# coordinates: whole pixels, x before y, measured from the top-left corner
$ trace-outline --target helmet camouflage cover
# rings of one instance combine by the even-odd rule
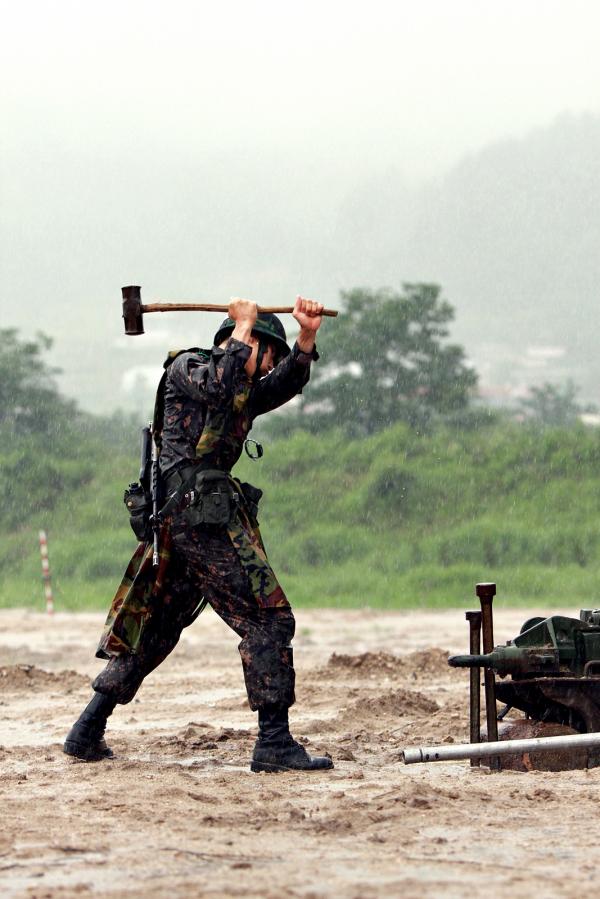
[[[280,320],[275,314],[269,313],[259,313],[251,331],[258,336],[264,338],[275,346],[277,358],[280,359],[286,356],[290,353],[290,349],[286,341],[286,335],[284,327]],[[234,329],[236,323],[231,318],[227,318],[221,325],[214,337],[214,344],[217,346],[230,336]]]

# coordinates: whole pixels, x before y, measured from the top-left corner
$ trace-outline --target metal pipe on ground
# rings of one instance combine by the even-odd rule
[[[410,764],[440,761],[448,761],[490,757],[491,758],[514,754],[546,752],[575,749],[595,748],[600,747],[600,732],[551,737],[497,741],[474,744],[453,744],[431,747],[423,747],[405,750],[401,753],[404,764]]]

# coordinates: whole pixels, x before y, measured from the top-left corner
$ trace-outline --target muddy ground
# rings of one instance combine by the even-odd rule
[[[0,895],[4,897],[194,897],[434,897],[568,897],[595,893],[599,863],[595,834],[600,822],[600,769],[553,773],[490,773],[461,762],[403,767],[399,757],[402,747],[467,740],[468,674],[447,668],[446,653],[466,650],[467,634],[463,612],[409,613],[299,611],[296,647],[298,702],[291,714],[293,730],[312,751],[329,750],[336,763],[332,773],[255,775],[247,767],[255,735],[255,717],[246,704],[235,637],[209,610],[187,631],[173,655],[149,678],[132,705],[117,708],[107,735],[117,758],[89,765],[70,759],[61,752],[62,738],[90,695],[89,683],[102,664],[92,656],[104,616],[96,614],[43,614],[0,610]],[[513,636],[532,611],[497,611],[497,642]]]

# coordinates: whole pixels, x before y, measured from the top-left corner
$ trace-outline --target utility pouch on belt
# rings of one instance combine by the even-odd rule
[[[149,540],[151,536],[150,517],[152,513],[152,503],[150,495],[145,491],[141,484],[136,482],[130,484],[124,493],[124,502],[129,513],[131,526],[137,539],[141,542]]]
[[[263,494],[263,491],[247,482],[238,482],[244,498],[250,516],[256,523],[258,512],[258,505]]]
[[[185,507],[180,513],[176,514],[174,521],[177,527],[181,526],[192,527],[199,525],[228,525],[233,519],[238,507],[239,497],[232,485],[228,474],[220,470],[207,469],[198,472],[194,484],[184,495]]]

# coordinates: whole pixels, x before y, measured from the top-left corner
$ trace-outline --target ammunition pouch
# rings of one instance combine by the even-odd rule
[[[233,485],[229,474],[221,470],[213,469],[204,469],[198,471],[192,485],[188,487],[183,497],[183,508],[175,512],[173,518],[173,523],[176,530],[180,530],[200,525],[227,526],[234,518],[239,507],[240,497]]]
[[[161,516],[172,515],[174,535],[187,529],[201,525],[226,527],[234,520],[240,508],[244,509],[255,524],[259,502],[263,494],[261,490],[247,483],[232,478],[229,472],[221,470],[194,466],[180,469],[167,476],[167,493],[169,497],[161,512]]]
[[[144,489],[141,484],[136,482],[130,484],[124,492],[124,502],[129,513],[130,519],[130,524],[137,539],[141,542],[145,542],[151,539],[152,530],[150,524],[150,519],[152,512],[152,501],[150,496]]]

